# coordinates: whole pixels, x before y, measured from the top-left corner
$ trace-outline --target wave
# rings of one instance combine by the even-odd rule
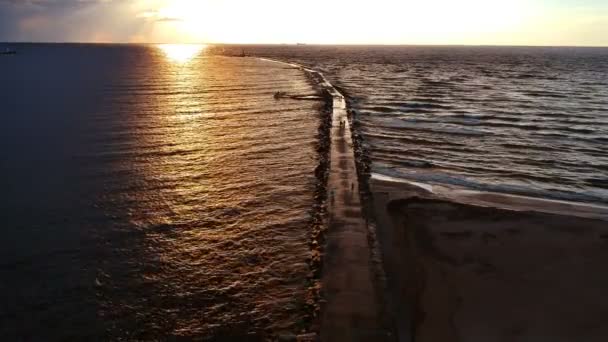
[[[541,51],[493,50],[463,49],[462,54],[454,54],[448,48],[422,52],[414,48],[402,47],[387,52],[381,49],[349,54],[338,48],[331,51],[316,50],[309,55],[290,55],[291,60],[320,68],[351,95],[350,103],[356,118],[356,130],[361,133],[372,167],[380,165],[399,170],[440,171],[477,182],[468,186],[475,187],[496,175],[502,176],[494,181],[509,185],[523,184],[521,188],[494,187],[505,192],[531,193],[535,196],[563,197],[587,201],[608,202],[608,195],[601,191],[608,158],[604,146],[608,140],[608,88],[604,87],[606,65],[605,52],[556,51],[549,61]]]
[[[455,189],[463,189],[473,190],[483,193],[494,193],[513,194],[525,196],[541,200],[544,199],[566,201],[579,204],[586,203],[590,205],[598,205],[602,207],[603,199],[608,195],[608,191],[598,190],[591,192],[581,193],[559,190],[555,189],[551,190],[543,190],[529,186],[519,184],[499,183],[486,183],[464,177],[460,175],[456,175],[436,172],[424,172],[426,173],[414,172],[398,171],[394,169],[378,166],[374,166],[372,173],[372,179],[387,180],[398,182],[408,183],[413,182],[419,185],[423,185],[425,189],[437,189],[433,186],[451,186]]]

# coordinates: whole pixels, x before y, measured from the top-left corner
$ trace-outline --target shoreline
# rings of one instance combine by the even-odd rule
[[[384,326],[385,340],[414,341],[455,340],[476,335],[475,329],[465,329],[467,325],[476,326],[481,318],[474,313],[488,311],[471,290],[477,286],[486,286],[487,291],[505,291],[499,286],[495,288],[489,285],[483,275],[503,268],[511,271],[509,276],[516,279],[521,270],[512,267],[511,259],[518,260],[517,243],[529,243],[550,251],[569,248],[581,254],[586,250],[580,246],[592,243],[597,256],[603,256],[597,245],[608,243],[608,230],[601,230],[608,219],[608,207],[586,203],[571,202],[502,193],[484,192],[444,185],[422,183],[372,173],[370,159],[364,144],[364,138],[357,130],[356,111],[350,108],[348,95],[341,87],[332,85],[322,73],[298,64],[262,58],[301,69],[332,96],[334,121],[330,147],[333,151],[336,142],[334,135],[336,110],[344,112],[346,127],[342,139],[347,139],[357,183],[356,192],[360,200],[359,209],[365,220],[368,270],[357,269],[354,273],[373,274],[365,276],[372,280],[374,291],[368,291],[366,295],[373,295],[380,308],[374,320]],[[483,227],[495,227],[502,235],[516,234],[507,225],[516,223],[526,232],[535,232],[533,240],[507,244],[500,253],[484,252],[486,257],[501,260],[495,264],[480,262],[483,269],[460,285],[453,279],[449,285],[441,284],[446,280],[439,275],[446,272],[445,260],[428,258],[426,254],[438,253],[431,243],[440,239],[448,239],[447,248],[453,248],[450,242],[465,240],[478,233],[482,245],[498,234],[485,231]],[[325,207],[326,219],[318,262],[321,276],[316,299],[321,305],[317,322],[311,330],[319,333],[321,340],[330,340],[337,336],[357,336],[352,334],[357,328],[335,328],[336,316],[328,318],[327,311],[339,311],[342,317],[351,315],[354,309],[351,303],[342,301],[337,305],[327,304],[328,297],[336,296],[326,289],[336,284],[331,266],[344,250],[355,247],[348,243],[341,246],[341,251],[331,248],[334,213],[331,175],[332,153],[325,172],[329,172]],[[535,326],[531,318],[526,328],[517,327],[510,330],[524,337],[529,330],[539,333],[547,332],[542,326]],[[537,282],[549,287],[552,281],[560,282],[560,275],[546,271],[546,277]],[[517,300],[534,298],[542,288],[531,283],[529,291]],[[510,329],[503,326],[516,316],[506,315],[494,323],[496,329]],[[471,309],[458,321],[459,300],[464,300]],[[421,240],[411,235],[419,227],[425,227],[429,240]],[[584,237],[584,241],[573,247],[564,232]],[[567,321],[559,315],[547,315],[546,323],[558,322],[567,327]],[[565,309],[556,304],[557,309],[583,310],[575,300],[568,300]],[[528,309],[533,312],[539,308],[519,303],[526,309],[518,314],[523,317]],[[535,265],[542,268],[543,262],[550,263],[551,259],[545,255]],[[506,336],[490,329],[484,335],[486,339],[495,332],[500,339]],[[467,228],[469,224],[478,227],[480,231],[472,234]],[[443,222],[440,230],[434,230],[435,220]],[[562,267],[571,266],[578,261],[566,260]],[[603,314],[603,307],[593,307],[597,314]],[[562,292],[552,292],[552,299],[562,296]],[[452,275],[458,279],[463,274],[452,270]],[[419,208],[429,215],[418,217]],[[595,258],[592,265],[598,267],[597,262],[605,259]],[[586,232],[590,229],[596,233],[591,238]],[[409,204],[417,207],[414,211],[408,209]],[[580,327],[574,326],[574,330],[581,334]],[[349,286],[342,284],[339,292]],[[474,251],[484,249],[476,245]],[[444,300],[433,300],[437,295]],[[440,231],[445,228],[454,232]],[[333,277],[324,276],[329,272]]]
[[[485,191],[472,190],[460,187],[438,184],[422,183],[405,179],[376,174],[371,174],[371,182],[380,189],[376,191],[389,193],[393,200],[405,199],[412,196],[408,192],[415,188],[417,196],[422,194],[426,197],[439,199],[449,202],[473,205],[491,208],[524,212],[528,211],[551,214],[557,214],[576,217],[598,219],[608,221],[608,207],[597,204],[534,197],[514,194]]]

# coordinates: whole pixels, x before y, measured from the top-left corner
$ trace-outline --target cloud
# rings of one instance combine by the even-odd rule
[[[183,19],[175,17],[161,15],[158,11],[152,10],[149,10],[138,13],[135,18],[140,18],[151,21],[158,22],[178,22],[183,21]]]
[[[2,2],[11,4],[15,6],[26,6],[51,7],[55,6],[66,7],[71,7],[102,3],[110,3],[114,0],[0,0],[0,4]]]
[[[162,17],[155,19],[155,21],[160,22],[178,22],[183,21],[182,19],[169,17]]]
[[[139,0],[125,0],[121,1],[103,0],[0,0],[0,41],[25,41],[58,42],[70,41],[87,42],[112,41],[125,41],[130,37],[139,33],[145,25],[143,18],[136,18],[134,4]]]
[[[147,11],[141,12],[136,15],[137,18],[152,19],[158,16],[158,12],[157,11],[153,11],[149,10]]]
[[[37,15],[35,16],[31,16],[24,18],[20,20],[18,25],[21,30],[26,31],[35,31],[42,30],[49,27],[51,25],[51,21],[46,17]]]

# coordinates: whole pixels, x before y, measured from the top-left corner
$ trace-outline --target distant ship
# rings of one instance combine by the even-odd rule
[[[5,55],[15,55],[17,53],[16,50],[12,49],[6,48],[4,51],[0,52],[0,54]]]

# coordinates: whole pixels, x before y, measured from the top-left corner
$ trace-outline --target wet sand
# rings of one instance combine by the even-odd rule
[[[607,213],[597,208],[575,212],[566,204],[541,201],[497,194],[481,196],[483,200],[511,209],[500,209],[490,206],[481,206],[480,196],[459,197],[477,204],[455,202],[416,186],[373,179],[371,183],[379,235],[393,311],[400,341],[604,341],[608,333],[608,275],[605,271],[608,260],[608,222],[600,219]],[[530,203],[536,204],[531,208],[563,213],[562,215],[528,210]]]

